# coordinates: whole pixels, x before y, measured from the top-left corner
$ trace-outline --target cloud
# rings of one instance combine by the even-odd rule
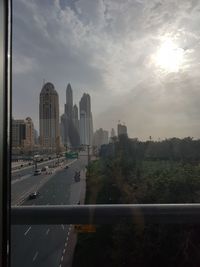
[[[149,135],[156,136],[182,136],[186,134],[199,136],[198,126],[199,120],[199,92],[198,88],[200,83],[199,72],[200,48],[200,19],[199,15],[200,5],[199,1],[145,0],[110,0],[42,1],[21,0],[13,2],[13,85],[13,93],[14,97],[13,108],[15,114],[25,114],[30,111],[23,104],[29,92],[31,97],[30,109],[36,125],[38,125],[38,98],[42,85],[43,79],[53,82],[60,96],[60,108],[62,112],[65,96],[65,88],[69,81],[72,85],[76,102],[77,104],[83,92],[90,92],[92,99],[92,107],[95,127],[115,127],[118,120],[120,119],[126,122],[131,136],[132,135],[144,138]],[[164,37],[171,38],[184,52],[184,63],[178,73],[167,73],[154,64],[152,57],[162,44]]]

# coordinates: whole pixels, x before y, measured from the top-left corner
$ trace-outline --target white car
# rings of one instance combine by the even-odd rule
[[[36,169],[34,172],[34,176],[42,174],[41,173],[41,169]]]
[[[41,171],[46,172],[50,171],[49,170],[49,167],[48,166],[44,166]]]

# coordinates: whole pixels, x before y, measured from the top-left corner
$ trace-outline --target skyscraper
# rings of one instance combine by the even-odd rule
[[[91,102],[90,95],[84,93],[79,103],[80,115],[80,143],[84,145],[92,145],[93,133],[93,122],[91,108]]]
[[[42,149],[45,150],[56,151],[60,146],[59,122],[59,101],[58,94],[55,89],[53,84],[48,82],[49,83],[44,84],[40,94],[39,112],[39,116],[40,138],[40,144]]]
[[[108,131],[104,130],[101,128],[97,130],[96,131],[94,134],[93,142],[94,146],[97,146],[95,147],[99,148],[102,146],[100,145],[107,144],[108,144],[109,138],[108,139],[109,134]]]
[[[65,111],[65,115],[66,113],[69,119],[73,118],[72,117],[73,103],[73,93],[70,83],[67,85],[66,94],[66,98]]]
[[[117,127],[118,134],[118,138],[120,135],[127,135],[127,127],[126,126],[119,123]]]
[[[111,129],[111,135],[110,133],[111,136],[109,137],[114,138],[112,137],[116,136],[114,128]]]
[[[62,140],[63,144],[67,145],[68,146],[77,147],[80,145],[79,128],[78,113],[78,109],[76,105],[73,106],[73,92],[72,88],[70,84],[67,85],[66,94],[66,102],[65,106],[64,113],[61,117],[61,128]]]
[[[112,128],[110,134],[110,142],[111,142],[115,141],[112,139],[116,136],[114,128]]]
[[[72,114],[72,118],[74,125],[77,130],[78,131],[79,131],[79,127],[78,112],[78,108],[76,104],[73,106]]]

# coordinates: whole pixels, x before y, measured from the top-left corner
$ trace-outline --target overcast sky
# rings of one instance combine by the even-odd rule
[[[53,83],[59,95],[60,116],[63,112],[64,108],[66,86],[70,81],[74,94],[74,102],[78,104],[81,96],[85,91],[91,95],[94,129],[101,127],[108,130],[115,128],[119,119],[127,125],[129,136],[147,140],[150,135],[155,141],[159,138],[192,136],[200,139],[200,1],[196,0],[187,1],[181,0],[82,0],[60,0],[55,1],[45,0],[14,0],[13,6],[13,118],[24,118],[28,116],[32,118],[37,129],[39,118],[39,96],[44,80]]]

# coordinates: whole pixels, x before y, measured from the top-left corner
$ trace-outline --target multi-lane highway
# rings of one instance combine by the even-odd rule
[[[61,267],[64,255],[67,251],[67,244],[72,226],[64,225],[25,225],[23,226],[12,226],[11,233],[11,266],[14,267],[40,266],[57,267]],[[22,200],[17,204],[24,205],[60,205],[77,204],[79,201],[83,183],[75,183],[74,178],[75,171],[80,170],[84,170],[86,162],[86,158],[85,154],[75,161],[71,161],[69,169],[62,168],[58,169],[51,175],[31,176],[13,184],[13,194],[17,194],[17,190],[21,190],[17,197],[20,199],[20,194],[24,194],[24,188],[31,191],[32,185],[30,181],[34,180],[34,186],[40,183],[39,191],[40,195],[36,199],[30,200],[27,198],[21,198]],[[41,183],[45,180],[44,184]],[[15,201],[13,196],[13,201]]]
[[[40,175],[36,176],[34,176],[34,171],[33,167],[25,168],[20,171],[17,172],[17,176],[16,177],[16,172],[12,173],[11,186],[11,201],[12,205],[20,205],[27,199],[31,192],[38,191],[42,187],[43,187],[46,182],[56,175],[57,175],[58,170],[62,169],[66,164],[65,162],[62,162],[61,166],[58,166],[53,168],[49,168],[48,172],[44,172]],[[40,168],[47,165],[51,165],[55,164],[55,162],[50,161],[45,163],[40,164]],[[76,160],[71,160],[66,163],[70,166]]]
[[[27,174],[33,173],[34,169],[35,169],[35,165],[31,164],[33,163],[31,162],[28,163],[32,165],[25,166],[25,167],[14,170],[12,170],[11,181],[16,180],[23,176]],[[47,165],[53,166],[57,164],[65,161],[65,158],[63,157],[59,158],[53,159],[47,161],[39,162],[37,164],[37,168],[41,168]]]

